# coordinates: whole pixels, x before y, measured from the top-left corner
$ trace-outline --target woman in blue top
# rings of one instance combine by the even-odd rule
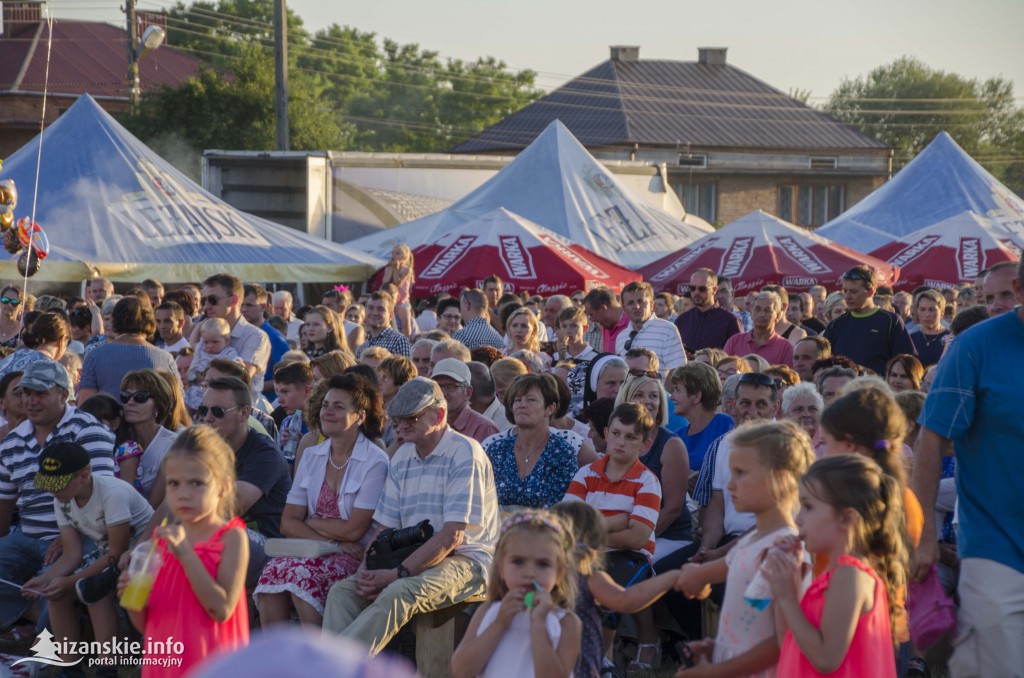
[[[678,431],[687,449],[690,468],[695,479],[708,449],[713,441],[733,429],[735,424],[731,416],[717,411],[723,390],[717,371],[711,366],[701,362],[692,361],[671,372],[668,377],[669,395],[675,405],[675,411],[687,419],[688,427]]]
[[[693,539],[690,514],[686,506],[686,495],[690,470],[687,450],[680,437],[665,426],[668,418],[667,397],[659,379],[645,374],[628,377],[619,392],[614,404],[633,403],[643,405],[652,416],[657,427],[653,445],[638,459],[660,480],[662,491],[662,504],[655,530],[655,561],[690,543]]]
[[[112,331],[105,342],[87,353],[83,366],[79,397],[82,403],[97,392],[104,392],[115,396],[119,395],[122,381],[129,372],[146,369],[164,370],[177,377],[178,371],[174,359],[167,351],[157,348],[148,342],[146,338],[155,333],[156,325],[153,310],[149,302],[130,294],[118,301],[114,307],[111,319]]]
[[[529,374],[518,377],[508,388],[505,398],[506,417],[517,426],[515,433],[501,437],[487,446],[485,450],[492,463],[499,505],[502,512],[510,512],[520,507],[547,508],[562,500],[579,466],[576,451],[564,438],[553,435],[549,429],[549,423],[559,407],[559,396],[555,378],[549,374]]]

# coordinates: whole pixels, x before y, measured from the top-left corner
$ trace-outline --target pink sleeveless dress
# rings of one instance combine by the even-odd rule
[[[166,641],[169,637],[183,646],[183,653],[179,655],[171,653],[147,655],[153,657],[182,658],[181,666],[162,667],[151,665],[143,666],[142,678],[156,678],[184,676],[193,667],[211,655],[223,651],[237,649],[249,644],[249,630],[246,597],[243,591],[231,616],[224,623],[215,622],[205,610],[193,591],[181,564],[161,540],[159,546],[164,563],[157,575],[147,606],[146,636],[156,641]],[[222,536],[229,529],[245,530],[245,523],[237,516],[215,532],[208,541],[195,544],[193,549],[210,574],[215,577],[223,550]]]
[[[892,638],[887,597],[884,584],[871,567],[852,556],[841,555],[837,564],[853,566],[870,575],[875,583],[873,610],[860,616],[851,644],[842,663],[834,673],[824,674],[817,671],[801,651],[790,631],[786,633],[781,649],[777,672],[778,676],[814,677],[827,675],[831,678],[896,678],[894,646]],[[815,579],[801,600],[801,608],[813,627],[820,628],[825,602],[825,596],[835,569],[829,569]]]

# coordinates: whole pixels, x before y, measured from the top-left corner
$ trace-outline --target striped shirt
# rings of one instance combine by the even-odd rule
[[[505,349],[504,338],[481,316],[466,323],[464,327],[454,334],[452,338],[460,342],[471,350],[484,345],[491,346],[499,349]]]
[[[687,362],[679,332],[675,325],[668,321],[660,319],[653,315],[642,326],[638,331],[631,326],[621,332],[616,339],[615,352],[620,356],[624,356],[627,350],[626,344],[630,343],[630,348],[644,347],[652,350],[660,358],[660,368],[662,377],[672,370],[683,365]]]
[[[693,308],[679,316],[674,322],[686,347],[692,352],[706,348],[722,348],[730,337],[741,332],[741,323],[737,316],[716,304],[706,311],[702,311],[698,308]]]
[[[478,442],[454,431],[449,426],[435,447],[425,459],[421,457],[412,443],[407,443],[398,448],[390,462],[387,480],[373,520],[388,528],[406,528],[427,519],[437,533],[446,522],[467,524],[463,540],[453,552],[479,563],[485,572],[489,571],[498,534],[498,500],[491,463]]]
[[[722,435],[711,442],[704,456],[693,491],[691,495],[694,500],[699,506],[704,507],[708,506],[711,498],[712,490],[712,482],[717,456],[721,445],[729,431]]]
[[[381,333],[374,337],[368,333],[366,341],[358,348],[357,357],[361,355],[363,351],[368,348],[378,346],[382,347],[394,355],[399,355],[409,358],[411,355],[411,345],[406,336],[390,327],[386,327]]]
[[[650,528],[650,535],[642,550],[649,559],[653,559],[654,542],[654,530],[659,516],[661,504],[661,486],[655,475],[638,460],[633,465],[619,480],[611,481],[605,473],[609,458],[605,456],[579,469],[569,486],[565,499],[584,501],[593,506],[606,516],[628,514],[631,521],[639,521]]]
[[[6,436],[0,446],[0,500],[16,500],[24,535],[39,539],[55,537],[59,534],[54,507],[54,495],[34,488],[34,478],[38,468],[38,459],[42,449],[37,443],[33,422],[26,420]],[[91,415],[66,404],[63,416],[46,440],[43,447],[54,442],[75,442],[83,446],[90,455],[93,474],[114,475],[114,434]]]

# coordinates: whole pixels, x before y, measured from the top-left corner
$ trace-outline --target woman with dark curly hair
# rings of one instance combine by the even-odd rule
[[[319,414],[319,425],[325,441],[306,450],[296,465],[295,475],[281,519],[281,530],[285,537],[341,543],[341,552],[313,558],[274,557],[266,564],[254,593],[263,626],[288,622],[293,609],[304,624],[320,629],[326,597],[332,585],[353,575],[360,564],[364,538],[371,525],[372,516],[384,487],[388,469],[388,457],[372,440],[380,437],[385,416],[380,392],[365,378],[351,373],[331,377]]]
[[[156,328],[154,313],[148,299],[144,301],[133,295],[128,295],[116,303],[111,315],[112,331],[107,334],[107,341],[90,351],[85,357],[78,400],[82,403],[97,392],[104,392],[115,396],[119,395],[122,380],[129,372],[146,369],[166,370],[172,374],[179,374],[174,359],[167,351],[157,348],[148,342],[147,338],[155,332]]]

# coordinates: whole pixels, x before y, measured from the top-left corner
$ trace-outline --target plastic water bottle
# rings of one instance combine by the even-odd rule
[[[302,435],[302,410],[296,410],[294,414],[290,415],[284,423],[284,427],[289,431],[288,439],[283,447],[284,456],[289,465],[294,465],[296,451]]]
[[[746,603],[757,610],[762,611],[768,607],[773,601],[773,593],[769,582],[763,573],[763,562],[753,579],[745,590],[743,598]],[[789,556],[789,552],[779,547],[770,547],[765,557],[772,553],[778,553]]]

